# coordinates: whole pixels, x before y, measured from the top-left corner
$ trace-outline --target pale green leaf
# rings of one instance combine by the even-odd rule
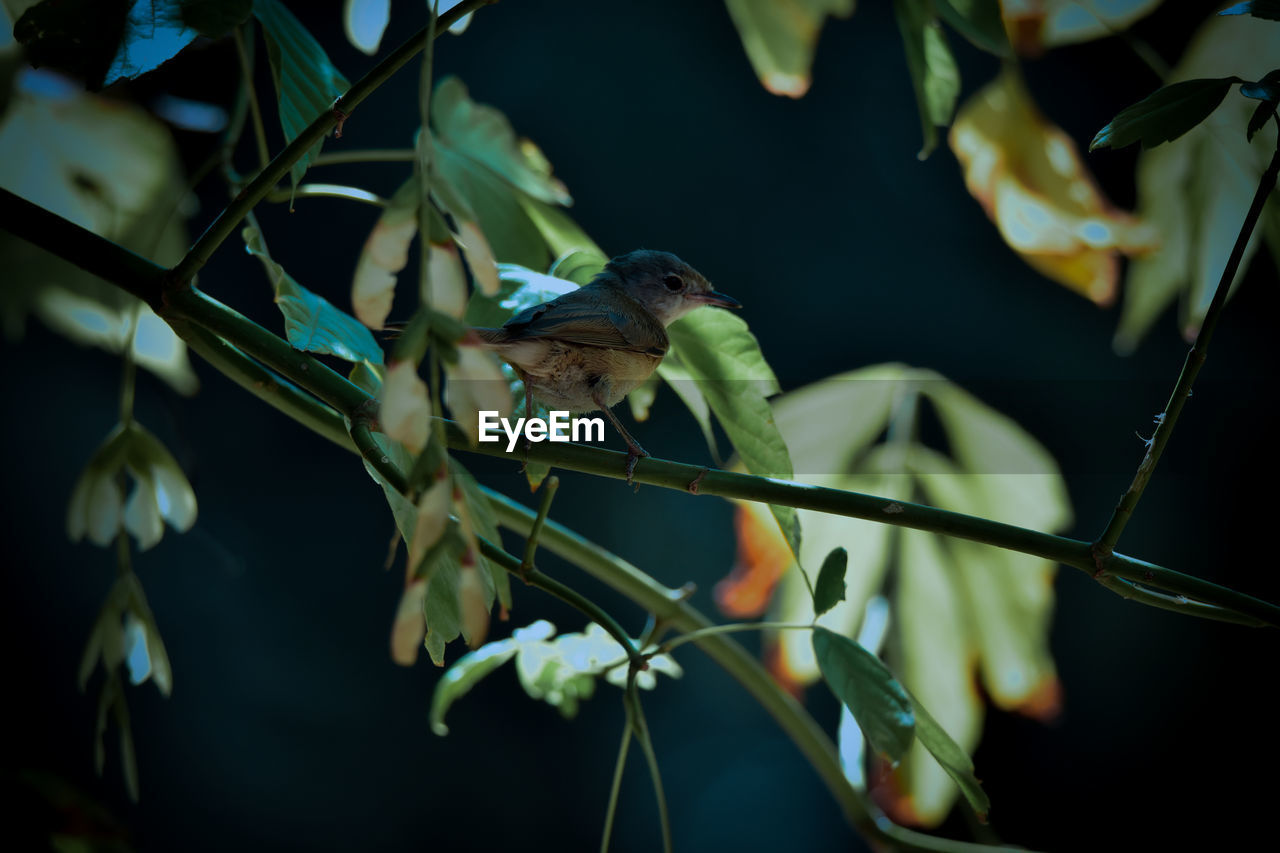
[[[929,0],[894,0],[894,7],[903,43],[908,68],[914,87],[925,141],[918,156],[924,160],[937,145],[937,127],[949,125],[953,116],[960,86],[959,72]]]
[[[854,0],[726,0],[727,7],[753,68],[766,89],[775,94],[799,98],[810,88],[811,67],[820,30],[827,16],[848,17],[854,10]]]
[[[938,535],[906,529],[899,531],[899,560],[894,612],[898,641],[893,647],[901,663],[896,667],[907,690],[924,706],[930,708],[947,732],[966,750],[972,749],[980,735],[983,711],[973,680],[974,644],[967,621],[953,563]],[[923,744],[915,745],[899,770],[916,819],[927,825],[937,824],[947,814],[959,792],[948,771],[929,756]]]
[[[320,44],[279,0],[253,0],[253,14],[262,25],[279,103],[279,114],[286,142],[291,142],[319,116],[332,109],[336,99],[346,92],[350,85],[330,60]],[[292,185],[297,186],[313,158],[319,154],[323,140],[317,142],[291,168]]]
[[[572,200],[562,182],[552,176],[550,166],[537,148],[528,140],[518,140],[508,119],[497,108],[473,102],[460,78],[449,76],[440,81],[433,91],[430,105],[431,119],[437,144],[490,170],[511,185],[533,198],[562,205],[572,204]]]
[[[247,250],[262,262],[275,293],[275,300],[284,316],[287,340],[295,349],[333,355],[351,362],[369,361],[375,364],[383,363],[383,351],[369,330],[357,320],[301,285],[270,257],[259,231],[250,225],[241,231]]]
[[[725,431],[744,465],[752,474],[789,480],[794,472],[787,447],[777,427],[767,397],[779,391],[776,378],[760,351],[759,344],[742,319],[722,309],[710,308],[693,312],[670,325],[668,332],[674,350]],[[793,553],[798,555],[800,548],[800,530],[794,507],[770,506]]]
[[[448,728],[443,720],[450,707],[472,689],[476,684],[514,656],[519,648],[519,642],[512,637],[488,643],[458,659],[437,682],[433,695],[430,713],[430,722],[433,732],[440,736],[448,735]]]
[[[1274,123],[1267,123],[1250,141],[1240,129],[1246,126],[1255,104],[1244,98],[1230,97],[1202,123],[1174,142],[1140,154],[1137,167],[1138,215],[1153,223],[1160,231],[1161,248],[1129,263],[1122,316],[1115,341],[1117,351],[1131,352],[1161,311],[1178,295],[1182,295],[1179,321],[1182,334],[1193,336],[1209,304],[1261,176],[1275,149],[1276,135]],[[1248,18],[1212,16],[1199,28],[1168,82],[1233,75],[1258,80],[1270,72],[1280,51],[1280,24]],[[1269,204],[1247,245],[1232,289],[1240,283],[1276,209]]]

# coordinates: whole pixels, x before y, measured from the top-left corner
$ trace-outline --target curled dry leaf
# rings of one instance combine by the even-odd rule
[[[1151,226],[1111,206],[1097,187],[1068,135],[1042,117],[1015,72],[1006,72],[971,98],[959,111],[948,140],[964,170],[966,185],[998,228],[1004,241],[1037,271],[1104,306],[1114,301],[1119,273],[1119,254],[1142,254],[1158,246],[1158,236]]]
[[[427,386],[418,376],[416,365],[406,361],[394,364],[388,369],[382,388],[380,419],[382,430],[388,437],[401,442],[414,454],[421,452],[429,437],[431,405],[427,395]]]
[[[447,525],[451,503],[451,490],[447,479],[439,478],[422,495],[417,505],[413,534],[408,545],[407,580],[412,580],[416,574],[419,565],[430,547],[438,542]]]
[[[407,263],[409,247],[417,231],[417,223],[414,217],[395,222],[383,216],[375,225],[366,242],[357,264],[352,286],[352,302],[355,315],[365,325],[374,329],[382,328],[391,309],[396,281],[395,274],[401,271]]]
[[[476,648],[483,644],[488,632],[490,612],[489,605],[486,599],[485,588],[476,563],[464,564],[461,569],[458,592],[463,634],[469,647]]]

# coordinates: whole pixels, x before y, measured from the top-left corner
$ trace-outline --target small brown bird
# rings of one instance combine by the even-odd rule
[[[629,482],[638,457],[649,455],[628,432],[610,409],[652,374],[670,347],[665,327],[688,312],[705,305],[740,308],[738,301],[715,290],[700,273],[671,253],[639,249],[612,259],[588,285],[516,314],[500,328],[476,328],[475,333],[517,371],[526,386],[526,413],[531,412],[531,396],[553,409],[579,413],[602,410],[628,444],[627,478]]]

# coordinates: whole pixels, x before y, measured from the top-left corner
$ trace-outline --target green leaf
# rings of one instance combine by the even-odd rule
[[[915,733],[918,740],[938,762],[946,773],[954,780],[981,821],[985,822],[990,808],[989,798],[974,774],[974,766],[969,756],[913,696],[911,700],[915,718]]]
[[[195,39],[199,33],[186,25],[180,3],[175,0],[137,0],[127,14],[124,32],[115,55],[103,81],[103,85],[107,86],[119,79],[132,79],[153,70],[174,56]]]
[[[556,259],[549,271],[550,275],[573,282],[580,286],[584,286],[591,282],[604,268],[609,260],[595,250],[575,250],[562,255]]]
[[[949,125],[953,116],[960,86],[959,72],[929,0],[894,0],[895,13],[903,41],[906,60],[915,91],[925,141],[917,157],[924,160],[937,145],[937,127]]]
[[[905,755],[913,741],[916,722],[911,700],[906,691],[880,660],[851,639],[820,627],[814,627],[812,634],[813,649],[823,677],[833,692],[850,711],[873,748],[895,764]]]
[[[843,548],[835,548],[827,555],[819,572],[814,589],[814,605],[815,615],[821,615],[832,609],[840,601],[845,599],[846,587],[844,579],[848,562],[848,552]]]
[[[369,361],[374,364],[383,364],[383,352],[371,332],[356,319],[296,282],[269,254],[259,230],[251,226],[243,229],[242,234],[247,250],[262,262],[275,293],[275,301],[284,315],[287,339],[295,349],[332,355],[353,362]]]
[[[939,16],[975,46],[1001,57],[1011,57],[1012,50],[1004,24],[999,0],[935,0],[935,8]]]
[[[291,142],[314,120],[332,108],[335,100],[347,90],[350,84],[331,62],[322,47],[298,20],[277,0],[253,0],[253,13],[262,25],[279,102],[279,114],[286,142]],[[320,139],[291,167],[292,186],[297,186],[312,159],[319,154],[322,144]]]
[[[535,146],[527,140],[518,140],[508,118],[494,107],[473,102],[460,78],[450,76],[441,80],[432,93],[430,109],[435,141],[446,148],[490,169],[512,186],[536,199],[562,205],[570,205],[572,200],[562,182],[552,176],[550,165]]]
[[[1178,138],[1206,119],[1220,104],[1233,83],[1241,81],[1235,77],[1188,80],[1166,86],[1139,102],[1123,110],[1107,125],[1098,132],[1090,144],[1089,151],[1101,147],[1122,148],[1139,141],[1148,149]]]
[[[1247,0],[1247,2],[1242,2],[1221,11],[1217,14],[1224,16],[1244,15],[1248,14],[1259,18],[1271,20],[1280,20],[1280,0]]]
[[[727,7],[753,68],[764,86],[770,93],[798,98],[806,94],[811,82],[810,73],[819,32],[827,16],[848,17],[854,10],[854,0],[726,0]]]
[[[439,736],[448,735],[448,728],[443,721],[451,705],[468,693],[476,684],[514,656],[520,647],[519,643],[514,637],[488,643],[474,651],[466,654],[455,662],[438,681],[433,695],[430,713],[430,724],[433,732]]]
[[[1006,415],[988,406],[958,386],[939,377],[937,381],[923,382],[920,389],[931,400],[944,427],[952,455],[965,475],[972,478],[968,484],[985,496],[980,515],[1039,530],[1060,530],[1071,523],[1071,505],[1061,474],[1053,457],[1037,440]],[[975,512],[977,508],[971,507],[956,510]]]
[[[1213,295],[1239,232],[1241,220],[1275,147],[1274,126],[1264,126],[1251,142],[1239,130],[1246,126],[1257,105],[1246,98],[1229,97],[1204,122],[1173,144],[1140,153],[1137,164],[1138,216],[1159,229],[1161,248],[1128,264],[1121,318],[1113,344],[1118,352],[1131,352],[1164,309],[1172,302],[1180,301],[1177,330],[1184,336],[1194,334]],[[1249,80],[1261,80],[1273,69],[1280,52],[1280,27],[1246,18],[1210,16],[1193,37],[1170,79],[1212,78],[1235,73]],[[1276,209],[1269,203],[1245,249],[1236,278],[1231,284],[1233,291],[1243,279],[1263,235],[1269,231]]]
[[[684,364],[677,351],[673,350],[668,352],[657,368],[657,373],[681,399],[694,417],[700,428],[713,460],[718,465],[722,464],[712,423],[710,407],[697,382]]]
[[[760,350],[758,342],[743,320],[723,309],[705,308],[689,314],[672,324],[667,330],[674,350],[725,431],[746,468],[753,474],[789,479],[793,476],[792,462],[767,398],[780,390],[776,378]],[[800,553],[800,530],[795,508],[771,505],[771,509],[793,553]]]
[[[521,207],[542,236],[553,255],[560,257],[577,252],[585,252],[593,254],[598,257],[602,266],[609,258],[563,209],[522,194],[517,197]]]

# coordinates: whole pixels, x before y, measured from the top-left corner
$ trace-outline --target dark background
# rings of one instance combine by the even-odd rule
[[[141,804],[125,802],[113,729],[104,780],[93,776],[91,748],[98,681],[82,696],[74,688],[79,653],[115,571],[110,553],[67,543],[62,521],[71,487],[87,456],[115,422],[119,360],[72,346],[34,324],[21,344],[5,349],[5,579],[3,634],[9,691],[5,767],[53,772],[110,808],[140,849],[595,850],[623,716],[617,691],[603,684],[572,724],[522,694],[510,668],[498,671],[454,709],[448,738],[431,735],[425,717],[438,672],[424,660],[408,671],[390,663],[386,641],[403,574],[380,569],[392,525],[381,494],[357,462],[197,364],[204,388],[186,401],[142,373],[138,417],[170,445],[190,475],[201,505],[198,525],[135,560],[176,670],[174,696],[164,701],[151,684],[128,691],[141,775]],[[889,3],[869,3],[823,30],[811,92],[799,102],[768,95],[755,79],[722,3],[507,0],[481,12],[463,37],[438,41],[436,74],[455,73],[542,148],[575,197],[574,217],[611,254],[642,246],[674,250],[747,305],[744,313],[786,390],[865,364],[897,360],[942,371],[1010,415],[1051,450],[1067,475],[1080,537],[1096,536],[1136,465],[1154,413],[1161,411],[1186,351],[1169,313],[1129,359],[1109,348],[1117,317],[1035,274],[1007,249],[967,192],[946,146],[922,163],[915,105]],[[974,761],[993,802],[992,827],[1006,841],[1055,850],[1244,843],[1274,821],[1276,632],[1208,623],[1124,602],[1074,571],[1060,573],[1053,646],[1066,696],[1062,716],[1050,725],[992,711]],[[1276,462],[1266,404],[1274,387],[1275,267],[1263,253],[1225,316],[1192,403],[1121,547],[1124,552],[1280,599],[1271,547]],[[862,850],[812,769],[748,694],[692,649],[683,678],[646,697],[679,850]],[[710,589],[734,559],[729,504],[566,473],[554,515],[672,585],[696,581],[695,605],[711,613]],[[1080,143],[1159,82],[1116,39],[1063,49],[1024,66],[1030,89],[1052,118]],[[377,211],[337,200],[306,200],[260,213],[275,256],[302,282],[344,305],[352,268]],[[415,64],[373,95],[326,150],[408,146],[417,123]],[[182,58],[136,88],[227,101],[234,83],[234,54],[218,44]],[[228,243],[201,276],[205,289],[278,329],[261,268]],[[660,456],[701,463],[708,453],[681,403],[665,388],[637,437]],[[615,850],[658,849],[652,791],[637,755],[624,782]],[[373,64],[342,38],[339,3],[292,3],[351,80]],[[1170,2],[1134,30],[1173,62],[1203,16]],[[1088,161],[1114,202],[1131,207],[1134,150],[1094,154]],[[577,631],[583,619],[541,593],[517,584],[513,626],[544,617]],[[357,167],[315,176],[390,193],[408,173],[406,164]],[[544,568],[589,592],[636,630],[643,614],[549,554]],[[997,62],[952,36],[968,94],[995,75]],[[510,465],[464,456],[485,482],[531,502],[521,477]],[[12,831],[27,844],[46,815],[18,791]],[[416,4],[397,2],[384,51],[421,25]],[[833,732],[838,708],[824,689],[810,690],[809,708]],[[202,228],[226,197],[210,181],[192,228]],[[208,138],[180,136],[191,164],[208,154]],[[278,151],[274,97],[264,95],[269,132]],[[942,832],[968,838],[956,815]]]

